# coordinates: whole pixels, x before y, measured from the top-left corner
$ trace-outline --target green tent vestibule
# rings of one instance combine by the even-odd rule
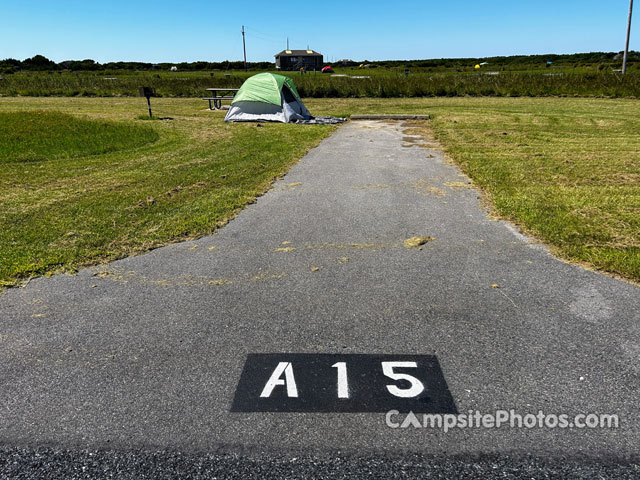
[[[225,117],[225,122],[250,121],[260,121],[289,123],[313,118],[302,102],[292,79],[282,75],[267,73],[260,73],[249,78],[245,81],[235,96]]]

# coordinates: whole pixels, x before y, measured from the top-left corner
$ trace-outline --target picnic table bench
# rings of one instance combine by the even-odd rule
[[[222,109],[222,100],[233,100],[235,93],[240,89],[236,88],[207,88],[206,91],[211,92],[211,96],[202,98],[203,100],[207,100],[209,103],[209,109],[212,110]]]

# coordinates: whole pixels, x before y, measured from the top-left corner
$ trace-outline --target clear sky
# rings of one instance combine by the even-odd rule
[[[629,0],[451,0],[447,1],[417,0],[341,0],[280,2],[260,1],[177,0],[136,1],[114,0],[2,0],[0,11],[0,58],[27,58],[39,53],[56,61],[90,58],[102,62],[123,60],[130,61],[161,62],[241,60],[242,56],[241,25],[246,25],[247,57],[248,61],[273,61],[273,55],[286,47],[287,36],[292,48],[311,48],[325,55],[325,62],[346,57],[356,60],[411,59],[605,51],[623,50]],[[637,5],[632,28],[631,49],[640,51],[640,5]]]

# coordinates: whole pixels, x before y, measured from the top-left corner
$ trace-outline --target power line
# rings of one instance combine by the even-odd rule
[[[281,40],[276,40],[268,38],[263,37],[254,33],[247,31],[246,26],[245,28],[245,34],[247,37],[255,39],[263,43],[272,44],[282,44]]]
[[[281,41],[280,37],[265,33],[258,30],[252,27],[245,27],[248,32],[249,33],[253,34],[257,34],[263,37],[267,38],[271,40],[280,42]]]

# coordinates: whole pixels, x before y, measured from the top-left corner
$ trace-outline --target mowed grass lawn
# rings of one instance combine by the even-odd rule
[[[222,112],[206,112],[206,101],[152,99],[155,114],[172,120],[142,120],[137,117],[146,113],[146,100],[140,99],[2,98],[0,102],[0,285],[10,286],[32,276],[61,271],[72,271],[80,266],[133,254],[180,239],[192,238],[212,232],[267,189],[275,178],[284,174],[294,162],[336,127],[271,124],[224,124]]]
[[[137,119],[147,109],[143,98],[1,98],[0,109],[0,283],[10,286],[30,276],[66,270],[143,251],[177,240],[209,234],[262,193],[303,154],[336,127],[269,124],[223,124],[223,113],[205,111],[206,103],[196,99],[152,99],[155,115],[174,119],[149,121]],[[551,245],[558,254],[640,282],[640,104],[638,100],[565,98],[475,98],[365,99],[310,99],[305,102],[313,114],[346,115],[360,113],[431,113],[430,126],[451,157],[489,196],[498,212]],[[33,113],[11,117],[12,112],[52,112],[54,125],[33,127]],[[24,128],[30,141],[28,148],[14,140]],[[18,154],[6,154],[9,136]],[[39,113],[39,120],[47,123],[46,115]],[[88,132],[86,143],[78,137]]]

